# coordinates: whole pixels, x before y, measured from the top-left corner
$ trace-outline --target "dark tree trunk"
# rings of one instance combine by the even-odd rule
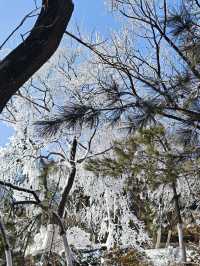
[[[74,138],[71,149],[70,154],[70,163],[71,167],[67,182],[67,183],[62,194],[62,197],[58,207],[58,214],[60,218],[63,218],[64,211],[65,205],[66,204],[69,193],[73,185],[76,174],[76,165],[75,161],[77,146],[77,142],[76,138]]]
[[[56,50],[60,42],[65,31],[72,14],[73,10],[73,5],[72,0],[48,0],[48,7],[42,8],[37,20],[27,39],[26,39],[0,62],[0,112],[2,111],[8,101],[27,80],[50,58]]]

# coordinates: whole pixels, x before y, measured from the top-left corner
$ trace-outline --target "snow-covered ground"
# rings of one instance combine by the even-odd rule
[[[176,263],[180,262],[179,248],[177,247],[175,248],[171,246],[167,247],[169,248],[155,249],[151,249],[145,250],[145,253],[146,255],[150,260],[153,264],[155,266],[168,266],[172,263]],[[188,263],[190,260],[191,262],[192,252],[191,250],[187,250]]]

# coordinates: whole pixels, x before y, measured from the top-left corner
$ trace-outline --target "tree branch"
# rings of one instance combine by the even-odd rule
[[[36,192],[33,190],[21,187],[14,185],[8,182],[2,181],[0,179],[0,184],[1,186],[5,186],[13,189],[14,190],[15,190],[28,193],[33,195],[33,196],[38,204],[39,202],[40,204],[40,200]]]
[[[2,111],[6,104],[12,96],[54,53],[58,47],[65,31],[72,14],[73,10],[73,5],[72,0],[48,0],[48,8],[42,8],[37,20],[27,39],[23,42],[9,54],[0,62],[0,112]]]

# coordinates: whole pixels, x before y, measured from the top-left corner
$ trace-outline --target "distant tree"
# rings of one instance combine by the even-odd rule
[[[145,198],[147,195],[147,184],[145,180],[136,178],[137,174],[141,172],[142,170],[140,163],[136,156],[138,144],[134,140],[133,138],[129,138],[128,140],[119,142],[115,142],[112,153],[112,155],[107,156],[103,154],[103,157],[90,159],[85,163],[85,169],[88,171],[93,173],[97,178],[102,175],[102,178],[111,177],[115,178],[117,183],[118,179],[125,177],[125,181],[123,187],[124,192],[127,196],[129,200],[129,205],[132,212],[136,215],[139,220],[144,221],[147,227],[150,225],[150,221],[147,219],[151,220],[150,209],[151,209],[150,204]],[[137,163],[133,163],[137,161]]]

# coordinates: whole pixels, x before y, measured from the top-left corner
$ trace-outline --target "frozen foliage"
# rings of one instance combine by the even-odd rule
[[[72,227],[67,231],[67,235],[70,246],[71,245],[78,249],[88,249],[93,248],[95,247],[93,243],[90,240],[90,234],[86,232],[82,229],[78,227]]]
[[[180,121],[189,126],[188,119],[192,118],[198,126],[198,113],[194,113],[193,106],[200,86],[194,78],[192,87],[181,83],[177,85],[178,79],[177,73],[188,64],[176,65],[180,54],[173,50],[173,44],[164,36],[170,29],[160,33],[158,29],[162,30],[163,21],[158,19],[164,8],[162,1],[143,1],[132,0],[128,1],[108,0],[109,7],[115,11],[121,10],[122,28],[117,32],[113,32],[110,41],[104,41],[98,36],[96,40],[97,44],[89,47],[94,53],[78,45],[59,49],[55,55],[13,98],[4,111],[2,118],[12,124],[15,132],[8,145],[0,150],[1,181],[11,183],[35,192],[43,208],[38,204],[27,202],[35,200],[34,195],[1,186],[1,194],[2,207],[8,215],[8,202],[14,206],[21,201],[26,201],[26,205],[19,204],[18,213],[12,213],[16,231],[21,237],[18,242],[28,254],[34,255],[39,253],[48,254],[52,251],[62,255],[64,248],[57,223],[52,218],[52,213],[57,211],[58,206],[69,180],[69,173],[76,168],[76,174],[64,208],[63,222],[69,244],[76,249],[89,249],[105,247],[110,251],[118,247],[123,249],[130,248],[140,251],[152,245],[152,236],[155,236],[155,229],[162,227],[166,232],[169,228],[173,230],[177,222],[174,210],[174,196],[171,184],[176,183],[177,195],[184,224],[188,218],[199,226],[199,202],[196,198],[199,194],[199,160],[198,147],[195,143],[195,155],[187,155],[191,152],[172,138],[174,131]],[[101,175],[101,170],[96,174],[88,173],[84,168],[84,163],[89,158],[102,158],[105,149],[111,157],[116,155],[111,150],[116,140],[126,139],[128,130],[135,138],[144,127],[150,130],[145,132],[147,137],[136,151],[129,158],[132,174],[125,168],[122,175],[116,176],[111,174]],[[164,265],[177,259],[176,249],[147,250],[146,254],[153,260],[156,266]],[[161,141],[162,135],[156,135],[158,141],[152,145],[150,138],[157,122],[165,127],[167,133]],[[152,203],[147,217],[138,216],[137,201],[144,202]],[[74,135],[78,143],[75,161],[69,158],[69,151]],[[143,184],[141,192],[134,191],[134,181]],[[168,122],[173,114],[178,122]],[[138,19],[127,19],[133,13]],[[194,141],[196,135],[192,132],[190,141]],[[46,122],[46,131],[39,126]],[[139,194],[138,199],[130,194]],[[178,86],[186,88],[183,92]],[[147,17],[154,16],[154,21]],[[152,21],[159,26],[151,25]]]
[[[61,59],[63,51],[61,50],[54,59],[41,70],[44,80],[40,80],[40,72],[28,86],[33,85],[32,89],[35,96],[42,98],[43,93],[46,94],[42,107],[38,106],[38,102],[34,103],[35,99],[31,102],[24,97],[16,97],[11,108],[16,108],[15,117],[16,121],[14,126],[16,131],[15,135],[11,140],[9,146],[1,150],[2,173],[5,181],[10,181],[27,188],[35,190],[45,206],[50,203],[53,209],[58,202],[66,182],[69,171],[69,166],[66,158],[70,145],[71,137],[67,129],[63,128],[57,137],[41,139],[34,132],[34,128],[33,124],[39,117],[44,118],[53,105],[62,104],[70,99],[79,98],[79,90],[83,83],[90,82],[87,86],[97,86],[92,77],[98,74],[100,66],[87,65],[87,72],[82,62],[78,71],[80,78],[72,79],[64,75],[59,67],[62,63]],[[133,247],[139,249],[145,244],[149,243],[149,238],[145,230],[143,222],[139,220],[130,210],[127,196],[123,192],[124,183],[126,178],[125,176],[120,180],[116,181],[109,176],[104,178],[93,176],[85,172],[82,166],[77,165],[78,174],[71,192],[72,204],[69,199],[70,209],[66,208],[66,220],[69,226],[67,233],[69,244],[73,245],[77,248],[84,248],[99,245],[103,245],[110,249],[117,245],[125,247]],[[41,250],[45,252],[51,248],[57,252],[63,250],[61,241],[58,230],[45,221],[38,229],[34,238],[34,244],[27,249],[27,254],[35,254]],[[100,152],[112,145],[112,139],[117,136],[119,138],[124,133],[112,132],[109,127],[105,126],[104,131],[96,134],[91,149],[91,154]],[[90,101],[93,105],[98,104],[103,104],[104,99],[100,98],[94,102],[92,96],[88,98],[88,93],[82,89],[81,96],[81,100],[86,102]],[[14,192],[12,200],[16,201],[23,200],[33,200],[33,197],[22,192]],[[86,129],[81,132],[79,128],[76,128],[75,134],[78,134],[80,142],[86,144],[88,140],[86,137],[91,130]],[[28,216],[40,213],[38,209],[31,206],[26,206]],[[80,148],[77,155],[77,160],[85,154],[85,150]],[[33,83],[34,81],[41,90],[37,90]],[[88,197],[89,201],[84,203],[84,197]],[[8,113],[3,114],[12,120]],[[64,87],[67,82],[69,88]],[[43,112],[37,111],[42,108]],[[62,68],[66,67],[64,62]],[[55,86],[58,90],[53,90]],[[48,193],[46,190],[46,185],[48,188]],[[75,203],[73,208],[73,199]],[[75,61],[76,55],[73,56]],[[77,224],[76,228],[73,224]]]
[[[15,97],[14,104],[11,108],[16,109],[15,116],[16,121],[14,125],[16,131],[8,146],[1,150],[1,171],[4,179],[35,190],[46,207],[50,203],[52,209],[56,207],[66,182],[69,171],[69,164],[66,159],[73,133],[76,134],[80,143],[86,146],[91,132],[90,128],[81,129],[78,125],[72,131],[66,127],[60,128],[58,135],[40,139],[35,133],[33,123],[39,119],[43,119],[52,115],[58,104],[62,105],[68,102],[81,101],[94,107],[104,105],[105,99],[109,98],[109,94],[97,98],[99,85],[95,77],[99,75],[110,85],[114,80],[118,80],[119,86],[123,85],[119,74],[104,72],[104,65],[94,64],[90,61],[78,61],[78,57],[82,51],[78,49],[73,53],[60,50],[56,55],[27,86],[32,87],[28,94],[24,97]],[[67,236],[70,244],[77,248],[85,248],[101,245],[111,249],[117,246],[126,247],[132,247],[140,250],[151,244],[150,238],[143,221],[140,221],[131,208],[129,196],[124,191],[127,176],[123,175],[119,178],[107,176],[94,176],[85,171],[83,165],[77,164],[77,174],[66,209],[65,219],[68,226]],[[26,254],[35,254],[41,250],[46,251],[51,248],[59,253],[63,250],[63,245],[59,235],[58,228],[54,228],[47,220],[39,227],[34,238],[34,244],[30,246]],[[90,156],[112,146],[113,140],[124,136],[124,131],[111,130],[109,126],[109,118],[105,112],[102,117],[106,123],[100,124],[101,131],[97,131],[92,143]],[[160,186],[152,195],[150,190],[150,196],[158,203],[163,192]],[[25,199],[33,199],[33,197],[28,197],[23,193],[13,193],[14,201]],[[165,188],[165,196],[163,200],[167,205],[173,197]],[[84,148],[78,147],[77,160],[86,154]],[[38,210],[28,206],[28,215],[37,214]],[[185,183],[181,182],[179,190],[189,193]],[[31,89],[35,98],[31,102],[25,98],[29,96]],[[38,105],[36,98],[42,99],[42,107]],[[9,112],[3,115],[12,120]],[[116,36],[115,41],[119,44],[120,38]],[[128,97],[124,97],[124,102],[129,103]],[[117,123],[119,129],[124,124]],[[68,65],[70,61],[70,68],[66,71]],[[63,57],[63,52],[68,53]],[[129,34],[125,31],[124,35]]]
[[[90,174],[83,169],[80,170],[78,181],[78,186],[82,187],[85,195],[89,197],[89,206],[83,206],[82,214],[84,215],[88,225],[92,230],[94,235],[98,236],[98,240],[109,249],[113,248],[116,245],[120,245],[124,247],[133,247],[137,249],[150,242],[150,240],[144,228],[144,224],[136,217],[130,209],[127,195],[124,195],[123,191],[126,178],[117,179],[109,177],[96,177]],[[75,189],[77,185],[75,182]]]
[[[46,228],[46,226],[41,226],[39,231],[34,237],[34,243],[27,249],[26,254],[28,255],[30,254],[34,256],[38,254],[40,254],[52,251],[57,253],[61,255],[64,253],[64,248],[62,240],[59,233],[59,227],[55,225],[51,224],[48,224]],[[68,230],[67,231],[67,238],[70,245],[77,249],[89,249],[94,248],[94,247],[90,240],[90,235],[80,228],[78,227],[73,227]]]

